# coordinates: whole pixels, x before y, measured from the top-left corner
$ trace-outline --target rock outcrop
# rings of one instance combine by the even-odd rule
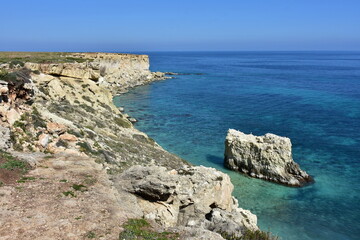
[[[292,146],[289,138],[283,137],[268,133],[263,136],[255,136],[251,134],[248,135],[230,128],[225,139],[225,166],[229,168],[246,174],[250,176],[290,186],[298,187],[303,185],[312,181],[312,177],[308,175],[305,171],[301,170],[298,164],[293,161],[292,154]]]
[[[11,146],[10,133],[10,129],[2,126],[0,124],[0,149],[6,150],[10,148]]]
[[[145,84],[155,80],[159,80],[167,78],[164,73],[158,72],[151,72],[149,69],[149,59],[147,55],[122,54],[110,53],[74,53],[69,56],[84,60],[80,62],[64,63],[35,63],[27,62],[24,66],[34,71],[38,71],[50,75],[62,77],[67,77],[79,79],[90,79],[94,81],[98,84],[109,88],[114,93],[123,92],[132,87]]]
[[[165,168],[154,166],[153,167],[133,166],[115,179],[115,187],[122,191],[129,192],[138,196],[135,203],[143,213],[144,218],[155,221],[165,227],[180,227],[201,228],[240,237],[245,233],[248,229],[254,231],[258,230],[256,216],[245,210],[238,207],[238,203],[236,199],[232,197],[233,186],[228,175],[211,168],[201,167],[185,167],[175,170],[168,170]]]

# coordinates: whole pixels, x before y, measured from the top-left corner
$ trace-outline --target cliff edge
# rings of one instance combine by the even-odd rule
[[[221,239],[225,236],[239,237],[259,232],[256,222],[256,216],[238,207],[237,202],[231,195],[233,187],[228,176],[214,169],[192,166],[180,158],[166,151],[147,135],[134,128],[128,117],[116,108],[112,101],[114,93],[123,92],[131,87],[157,80],[165,75],[150,72],[148,56],[142,55],[95,53],[58,53],[54,55],[45,53],[3,53],[2,59],[10,60],[0,64],[0,75],[4,89],[0,101],[0,191],[2,211],[0,211],[0,239],[89,239],[134,239],[131,219],[143,219],[150,222],[152,231],[144,223],[139,227],[149,235],[164,234],[170,239]],[[12,58],[22,55],[24,62]]]

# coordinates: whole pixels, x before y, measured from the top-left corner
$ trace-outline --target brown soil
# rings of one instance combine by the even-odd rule
[[[66,155],[60,154],[50,158],[43,158],[37,157],[35,168],[27,172],[17,184],[0,186],[0,240],[32,239],[77,240],[95,239],[108,240],[119,239],[119,234],[122,230],[121,225],[129,218],[139,218],[140,216],[133,214],[133,210],[112,186],[104,169],[91,158],[81,155]]]
[[[9,169],[1,168],[1,166],[7,162],[8,162],[8,160],[0,155],[0,186],[4,184],[9,185],[14,184],[22,177],[25,172],[24,173],[24,169],[19,169],[17,168],[13,169]]]

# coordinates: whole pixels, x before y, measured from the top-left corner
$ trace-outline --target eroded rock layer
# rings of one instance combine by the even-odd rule
[[[82,59],[85,61],[68,63],[25,63],[25,67],[26,67],[34,71],[39,71],[43,73],[55,76],[68,77],[80,79],[90,79],[105,87],[109,87],[113,94],[124,91],[129,88],[165,78],[165,74],[158,72],[151,72],[149,69],[149,59],[147,55],[122,54],[110,53],[74,53],[70,55],[77,59]]]

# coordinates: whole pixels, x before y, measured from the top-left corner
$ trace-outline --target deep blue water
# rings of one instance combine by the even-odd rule
[[[284,240],[305,240],[360,239],[360,233],[360,99],[360,52],[190,52],[178,53],[149,53],[152,71],[168,71],[186,73],[203,73],[203,75],[182,75],[170,80],[162,81],[139,87],[115,99],[117,106],[124,106],[128,114],[138,119],[137,128],[147,133],[166,149],[186,159],[194,164],[214,167],[229,174],[235,187],[234,194],[239,200],[239,205],[243,208],[249,209],[258,216],[258,221],[261,228],[279,235]],[[303,169],[315,177],[316,184],[301,188],[290,188],[247,177],[223,168],[224,138],[229,127],[248,133],[261,135],[269,132],[291,138],[293,146],[293,156]]]

